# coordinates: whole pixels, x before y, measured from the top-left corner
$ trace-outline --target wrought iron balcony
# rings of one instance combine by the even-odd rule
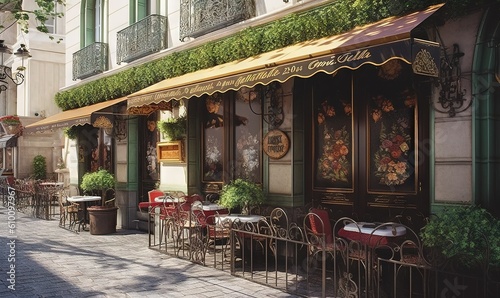
[[[181,41],[188,37],[198,37],[205,34],[228,26],[237,23],[255,16],[255,4],[254,0],[181,0],[180,15],[180,37]]]
[[[122,30],[117,33],[117,64],[124,62],[129,62],[167,48],[167,17],[159,15],[151,15]]]
[[[108,70],[108,43],[96,42],[89,45],[74,53],[73,54],[73,80],[82,79],[101,73]]]

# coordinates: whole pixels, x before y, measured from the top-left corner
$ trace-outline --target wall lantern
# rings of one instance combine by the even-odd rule
[[[284,121],[285,116],[283,106],[283,90],[281,84],[277,82],[273,82],[268,85],[258,85],[248,91],[248,94],[244,101],[248,101],[251,112],[258,116],[262,116],[262,119],[272,128],[276,128],[280,126]],[[260,100],[261,106],[262,111],[255,111],[252,106],[252,102],[256,99]],[[263,112],[264,108],[264,105],[267,101],[267,113]],[[242,89],[240,93],[245,93]]]
[[[14,84],[19,85],[23,83],[25,78],[23,73],[25,69],[24,64],[24,59],[31,57],[29,51],[24,44],[21,44],[19,49],[13,54],[16,56],[22,58],[22,66],[18,67],[14,75],[13,76],[11,67],[5,66],[4,63],[6,59],[8,59],[12,52],[10,48],[4,44],[4,40],[0,40],[0,52],[1,56],[0,61],[0,93],[7,90],[9,85],[9,81],[13,82]]]

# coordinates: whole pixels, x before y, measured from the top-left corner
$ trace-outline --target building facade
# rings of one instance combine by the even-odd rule
[[[238,0],[121,1],[91,0],[68,2],[66,9],[66,83],[55,98],[60,108],[68,111],[27,128],[28,133],[70,126],[78,129],[74,139],[66,143],[72,185],[77,185],[83,173],[103,167],[114,171],[118,181],[116,194],[120,227],[131,228],[138,215],[137,203],[147,200],[147,191],[157,188],[166,191],[182,191],[189,194],[216,195],[224,185],[237,178],[255,181],[265,188],[267,205],[296,208],[319,204],[329,207],[336,216],[345,215],[364,220],[387,220],[399,215],[410,219],[417,225],[429,214],[448,204],[479,204],[498,215],[498,146],[495,141],[498,123],[499,22],[493,18],[500,8],[495,1],[484,1],[485,5],[457,15],[453,2],[409,9],[396,5],[371,8],[366,4],[353,8],[340,1],[264,1]],[[186,116],[187,128],[182,141],[169,141],[158,129],[161,120],[175,119]],[[362,19],[370,10],[382,12]],[[77,116],[68,116],[78,108]]]
[[[9,53],[3,53],[2,66],[8,66],[12,74],[17,73],[22,66],[23,70],[19,72],[24,76],[22,80],[16,80],[17,84],[3,75],[2,80],[2,92],[0,92],[0,115],[14,115],[19,117],[22,126],[26,126],[48,116],[56,114],[61,111],[54,101],[54,96],[65,83],[64,60],[65,46],[64,37],[66,24],[63,18],[50,19],[45,23],[49,33],[43,33],[36,29],[37,24],[31,15],[26,33],[15,21],[11,14],[8,3],[2,5],[0,16],[3,27],[1,35],[4,45],[10,49]],[[46,157],[47,167],[47,172],[52,174],[56,170],[58,161],[62,158],[65,137],[61,134],[48,131],[42,134],[32,135],[22,135],[20,129],[18,133],[10,134],[4,131],[1,144],[2,150],[1,158],[4,175],[12,175],[19,178],[25,178],[33,175],[33,158],[39,154]],[[23,10],[32,11],[37,8],[35,1],[23,1]],[[21,47],[29,51],[29,55],[19,57],[16,52]],[[56,5],[55,11],[63,11],[64,7]]]

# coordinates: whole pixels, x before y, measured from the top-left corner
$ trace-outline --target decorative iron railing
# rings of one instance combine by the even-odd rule
[[[228,26],[237,23],[255,16],[255,4],[254,0],[181,0],[180,15],[180,40],[182,41],[189,37],[198,37],[205,34]]]
[[[129,62],[159,51],[167,48],[167,17],[159,15],[151,15],[122,30],[117,33],[117,64],[124,62]]]
[[[89,45],[74,53],[73,54],[73,80],[82,79],[101,73],[108,70],[108,43],[96,42]]]
[[[203,212],[167,205],[151,213],[155,230],[151,235],[150,248],[157,249],[174,256],[229,272],[233,275],[278,288],[290,293],[306,297],[435,297],[470,297],[483,298],[496,297],[500,287],[500,267],[491,265],[488,258],[471,268],[458,267],[454,260],[433,256],[433,250],[423,245],[417,232],[400,222],[373,223],[359,222],[346,217],[333,221],[318,209],[313,209],[308,213],[292,211],[290,217],[284,209],[263,210],[260,215],[219,215],[203,216]]]

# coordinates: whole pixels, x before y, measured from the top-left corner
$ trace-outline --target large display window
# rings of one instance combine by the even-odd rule
[[[203,141],[202,160],[202,182],[207,183],[218,183],[223,184],[235,179],[240,178],[258,183],[262,183],[262,161],[261,144],[262,140],[261,93],[254,88],[245,88],[237,92],[216,93],[203,98],[202,113],[203,117],[202,126]]]

